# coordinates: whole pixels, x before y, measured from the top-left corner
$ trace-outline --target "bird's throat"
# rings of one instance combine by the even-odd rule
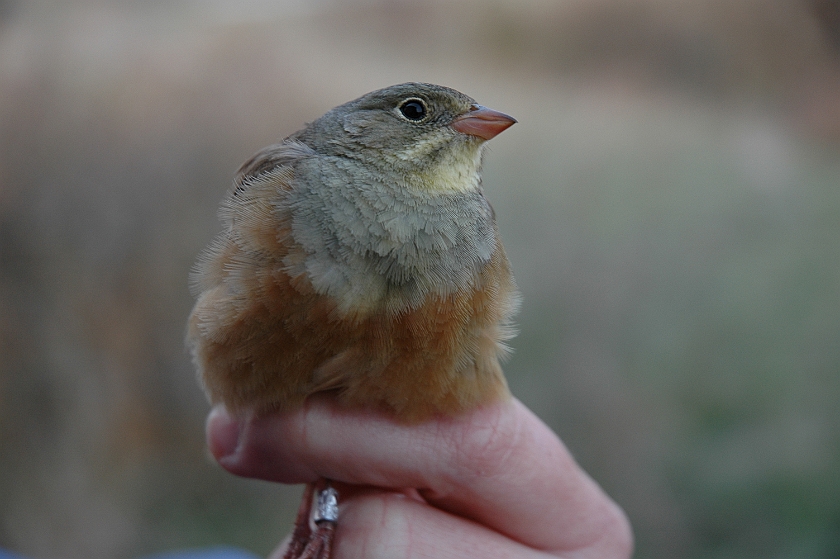
[[[435,136],[431,136],[414,144],[409,148],[398,152],[392,162],[397,164],[392,169],[384,168],[383,172],[397,174],[416,191],[430,193],[456,193],[476,190],[480,182],[480,173],[484,143],[471,138],[466,141],[455,141],[449,136],[442,133]]]
[[[420,187],[429,192],[449,193],[473,191],[477,189],[480,183],[480,153],[472,159],[455,160],[443,165],[439,165],[420,175],[418,180]]]

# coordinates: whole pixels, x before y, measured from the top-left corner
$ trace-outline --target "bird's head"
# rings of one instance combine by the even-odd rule
[[[405,83],[372,92],[333,109],[311,124],[296,138],[320,153],[355,159],[404,184],[430,191],[460,191],[478,186],[483,144],[516,122],[512,117],[479,105],[472,98],[452,89],[432,84]]]

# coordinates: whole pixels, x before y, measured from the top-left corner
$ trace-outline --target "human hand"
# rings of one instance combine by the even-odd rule
[[[357,557],[472,557],[484,559],[544,557],[626,559],[632,555],[632,533],[624,513],[576,463],[556,435],[518,400],[513,399],[451,418],[442,418],[414,425],[397,424],[385,416],[339,408],[327,398],[311,398],[302,411],[236,420],[221,406],[214,407],[207,421],[208,447],[221,465],[236,475],[286,483],[308,483],[323,478],[331,479],[339,492],[340,512],[333,551],[334,559]],[[283,545],[271,557],[282,558]]]

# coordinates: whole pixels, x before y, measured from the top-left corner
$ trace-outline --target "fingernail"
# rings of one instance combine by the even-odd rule
[[[218,460],[231,456],[237,451],[239,444],[239,440],[242,429],[242,422],[231,416],[223,405],[218,405],[211,410],[206,425],[206,436],[209,449],[213,456]]]

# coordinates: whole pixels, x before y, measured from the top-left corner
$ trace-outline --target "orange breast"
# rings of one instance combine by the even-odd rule
[[[190,336],[202,380],[213,402],[223,402],[233,410],[252,408],[261,411],[299,407],[307,396],[316,391],[337,390],[340,400],[351,406],[383,408],[408,421],[442,413],[451,414],[508,394],[499,363],[504,332],[500,324],[512,311],[513,286],[496,262],[487,268],[485,285],[471,292],[443,298],[432,297],[417,309],[393,317],[380,312],[360,321],[336,320],[334,305],[327,297],[291,285],[291,279],[281,273],[265,276],[259,292],[234,295],[221,285],[202,294],[191,316]]]
[[[245,216],[232,216],[236,223],[215,245],[203,262],[200,283],[203,290],[191,315],[188,337],[201,378],[212,402],[223,402],[232,410],[254,409],[258,412],[299,407],[310,393],[333,390],[345,405],[386,410],[405,421],[415,421],[438,414],[453,414],[481,403],[508,396],[508,391],[498,360],[504,352],[505,327],[516,306],[516,288],[500,241],[490,261],[479,272],[473,288],[450,296],[430,295],[420,306],[394,314],[381,310],[354,317],[340,316],[332,298],[315,292],[305,276],[288,277],[283,262],[297,256],[288,226],[278,221],[271,204],[261,204],[258,191]]]

